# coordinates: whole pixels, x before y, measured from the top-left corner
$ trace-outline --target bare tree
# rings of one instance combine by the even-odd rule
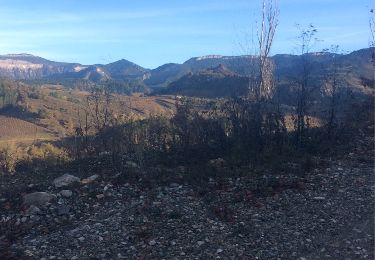
[[[370,13],[369,20],[370,36],[369,45],[371,49],[372,47],[371,56],[371,60],[374,67],[375,67],[375,10],[371,8]],[[373,84],[375,84],[375,71],[373,74]],[[374,85],[373,87],[375,87]]]
[[[91,89],[91,93],[87,98],[87,104],[90,115],[96,131],[100,131],[102,129],[110,125],[112,112],[111,110],[112,96],[108,88],[100,86],[96,86]]]
[[[305,132],[309,125],[308,110],[308,103],[310,98],[311,90],[311,81],[310,83],[311,71],[310,52],[313,45],[316,41],[315,34],[317,33],[317,29],[312,25],[307,28],[302,28],[302,30],[298,24],[296,28],[300,29],[300,34],[298,38],[299,42],[300,56],[300,69],[301,67],[300,75],[297,81],[297,103],[296,110],[297,116],[295,122],[295,126],[297,143],[300,148],[303,146],[305,137]]]
[[[272,99],[274,91],[273,64],[269,57],[271,50],[278,23],[279,10],[277,0],[261,0],[260,21],[256,23],[256,35],[251,42],[253,44],[244,50],[254,50],[252,54],[248,56],[248,76],[249,84],[247,98],[235,98],[226,102],[224,110],[227,112],[231,127],[231,134],[233,142],[234,150],[241,150],[249,158],[256,160],[261,157],[262,152],[267,144],[266,135],[271,132],[267,127],[273,125],[274,120],[279,121],[275,116],[276,109],[272,104]]]
[[[323,85],[323,89],[324,95],[328,97],[329,102],[328,104],[327,125],[326,125],[328,133],[328,138],[331,138],[338,124],[338,120],[337,116],[339,92],[340,88],[339,65],[337,59],[339,48],[338,44],[331,46],[329,55],[331,56],[331,68],[327,73],[324,84]]]
[[[251,51],[255,55],[249,55],[249,89],[248,98],[254,101],[259,101],[262,99],[269,99],[273,93],[273,65],[269,58],[269,56],[278,24],[279,10],[277,0],[262,0],[261,14],[259,24],[257,21],[256,40],[252,40],[251,43],[253,47],[247,47],[245,49],[241,43],[242,50]]]
[[[259,80],[258,87],[255,94],[256,99],[261,99],[263,98],[268,99],[272,96],[273,92],[273,65],[269,58],[270,51],[272,46],[278,22],[279,11],[278,6],[276,0],[262,0],[262,18],[260,27],[257,33],[258,37],[258,44],[259,52],[258,56],[259,60]]]
[[[375,10],[373,9],[371,9],[370,12],[369,21],[370,35],[369,46],[371,47],[375,47]]]

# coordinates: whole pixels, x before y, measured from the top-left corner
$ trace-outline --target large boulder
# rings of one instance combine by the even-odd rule
[[[25,206],[30,206],[32,205],[38,207],[43,206],[50,202],[51,201],[56,198],[56,196],[52,194],[50,194],[46,192],[36,192],[28,194],[27,194],[23,196],[23,202]]]
[[[79,178],[69,174],[65,174],[61,176],[55,179],[54,179],[53,183],[56,188],[58,188],[72,185],[72,184],[80,182],[80,180]]]

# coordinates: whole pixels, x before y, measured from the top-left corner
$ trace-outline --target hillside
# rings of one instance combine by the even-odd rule
[[[0,115],[0,144],[3,144],[7,142],[22,142],[36,140],[48,140],[54,138],[52,132],[47,129],[21,119],[10,117]]]
[[[25,84],[21,84],[14,81],[4,81],[2,86],[5,86],[5,101],[10,100],[11,102],[4,105],[2,98],[0,104],[0,114],[1,118],[0,139],[18,138],[43,135],[49,135],[53,134],[59,138],[71,135],[80,122],[85,122],[86,111],[93,108],[88,108],[87,99],[91,92],[76,90],[70,90],[66,89],[61,85],[50,85],[32,86]],[[136,119],[144,118],[153,115],[168,115],[174,108],[174,100],[168,97],[144,97],[143,95],[123,96],[125,95],[112,94],[110,104],[108,109],[119,118],[130,117]]]
[[[220,65],[214,68],[205,70],[194,73],[190,73],[169,84],[167,88],[161,90],[155,93],[162,94],[175,94],[189,96],[213,98],[220,97],[233,97],[245,95],[248,89],[248,78],[234,73],[229,70],[223,65]]]

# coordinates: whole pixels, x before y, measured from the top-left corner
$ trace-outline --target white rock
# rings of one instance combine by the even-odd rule
[[[112,186],[111,184],[107,184],[104,188],[103,190],[105,191],[109,190]]]
[[[96,175],[93,175],[87,178],[83,179],[82,179],[81,183],[83,184],[87,184],[91,183],[100,177],[98,176],[100,175],[94,174]]]
[[[58,188],[71,185],[74,183],[80,182],[80,180],[79,178],[69,174],[65,174],[61,176],[55,179],[54,178],[53,184],[54,184],[56,188]]]
[[[100,194],[96,195],[97,199],[102,199],[106,196],[103,194]]]
[[[136,168],[138,168],[138,166],[135,162],[131,161],[126,161],[126,165],[129,167]]]

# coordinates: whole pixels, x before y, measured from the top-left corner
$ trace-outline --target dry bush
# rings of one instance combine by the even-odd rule
[[[56,163],[65,161],[69,160],[69,157],[67,153],[64,149],[57,147],[50,143],[43,143],[39,145],[33,145],[27,148],[27,153],[29,161],[35,159],[39,160],[43,160],[52,163]]]
[[[17,149],[13,146],[8,145],[8,146],[1,148],[0,149],[0,173],[6,174],[7,173],[14,173],[18,157],[17,156]]]

